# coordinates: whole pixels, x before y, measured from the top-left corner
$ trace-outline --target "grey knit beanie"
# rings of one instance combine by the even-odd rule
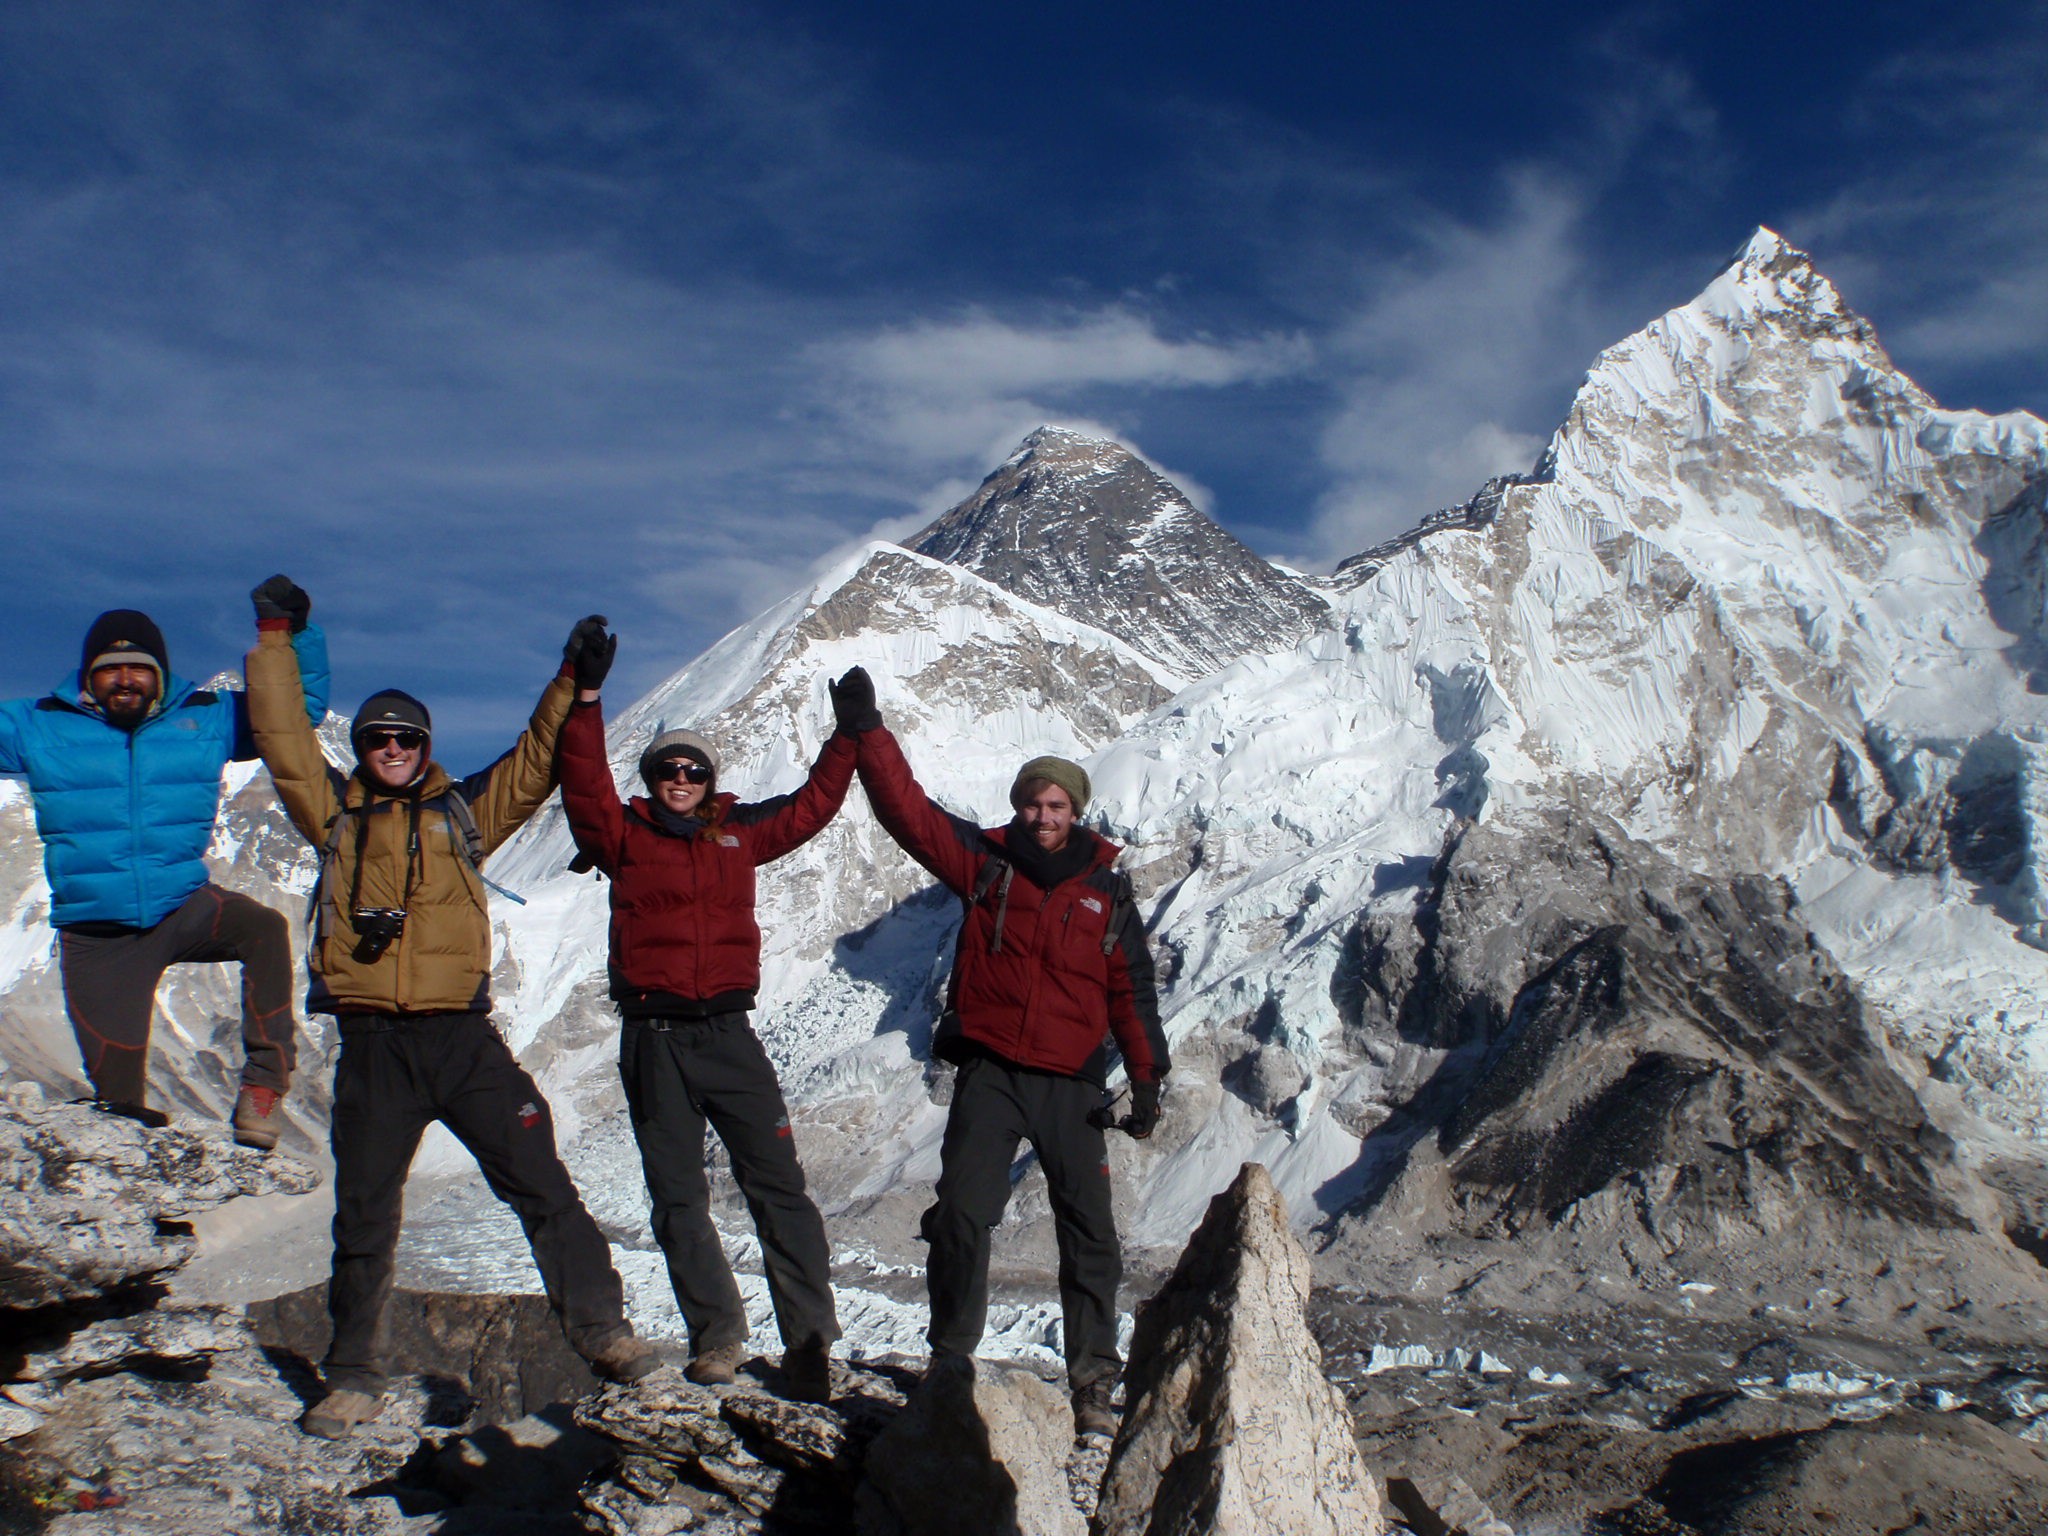
[[[716,775],[720,766],[717,750],[710,741],[699,733],[685,729],[662,731],[643,752],[639,762],[641,778],[651,785],[653,770],[664,758],[687,757],[702,763]]]
[[[1025,786],[1035,780],[1046,780],[1067,791],[1077,815],[1084,811],[1091,797],[1092,787],[1088,774],[1079,764],[1056,756],[1041,756],[1026,763],[1018,772],[1010,792],[1010,799],[1013,809],[1019,808],[1025,797]]]

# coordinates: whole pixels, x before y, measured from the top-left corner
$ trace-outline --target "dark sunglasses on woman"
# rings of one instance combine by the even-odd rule
[[[702,785],[708,783],[713,776],[711,768],[697,762],[679,759],[671,759],[655,765],[653,775],[657,781],[665,783],[681,778],[691,785]]]

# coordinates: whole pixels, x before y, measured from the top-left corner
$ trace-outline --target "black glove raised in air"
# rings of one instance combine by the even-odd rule
[[[878,728],[884,723],[876,703],[876,692],[871,677],[862,666],[854,666],[838,679],[827,684],[838,730],[851,735]]]
[[[578,690],[599,691],[611,667],[617,644],[617,636],[607,633],[608,618],[592,614],[576,623],[564,647],[564,659],[572,666]]]
[[[310,596],[282,573],[270,577],[252,590],[251,595],[257,621],[286,619],[293,634],[299,633],[307,627],[310,611]]]

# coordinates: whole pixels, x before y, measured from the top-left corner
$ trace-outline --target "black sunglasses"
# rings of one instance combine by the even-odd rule
[[[361,740],[364,751],[376,751],[393,744],[406,751],[417,750],[424,746],[428,738],[424,731],[409,729],[367,730],[362,735]]]
[[[704,764],[684,759],[668,759],[656,764],[653,769],[653,777],[657,782],[668,783],[680,778],[693,785],[704,785],[713,778],[713,770]]]

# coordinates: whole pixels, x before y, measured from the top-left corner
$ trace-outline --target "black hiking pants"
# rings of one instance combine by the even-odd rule
[[[283,915],[252,899],[207,883],[151,928],[106,934],[60,929],[59,960],[67,1013],[79,1045],[85,1072],[99,1098],[129,1105],[146,1103],[148,1047],[156,992],[166,968],[177,963],[241,962],[243,1085],[286,1091],[296,1060],[289,925]]]
[[[1101,1103],[1101,1090],[1086,1080],[1018,1068],[996,1059],[980,1057],[959,1068],[943,1141],[936,1203],[922,1217],[922,1234],[930,1244],[926,1275],[931,1315],[927,1337],[933,1348],[971,1354],[985,1332],[992,1231],[1001,1219],[1011,1192],[1011,1168],[1020,1140],[1029,1140],[1046,1175],[1059,1257],[1058,1278],[1069,1383],[1076,1388],[1118,1371],[1116,1296],[1122,1273],[1104,1134],[1086,1119]]]
[[[745,1342],[750,1332],[745,1308],[710,1212],[704,1148],[707,1122],[725,1144],[734,1176],[756,1226],[778,1329],[785,1348],[829,1342],[839,1337],[823,1220],[808,1194],[777,1076],[744,1011],[694,1020],[628,1019],[622,1032],[620,1070],[649,1193],[651,1229],[665,1256],[671,1283],[695,1353]]]
[[[331,1144],[336,1164],[333,1268],[328,1295],[334,1335],[323,1368],[329,1389],[383,1394],[389,1372],[382,1323],[392,1284],[407,1173],[425,1128],[439,1119],[475,1157],[492,1192],[514,1210],[524,1228],[548,1298],[573,1349],[592,1359],[625,1330],[622,1285],[605,1242],[557,1153],[549,1106],[484,1014],[352,1015],[341,1018],[342,1049],[336,1072]]]

